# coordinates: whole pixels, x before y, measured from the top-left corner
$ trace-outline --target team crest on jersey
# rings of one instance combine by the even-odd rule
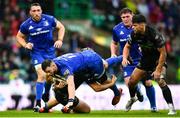
[[[47,26],[49,25],[48,21],[44,21],[44,24],[42,25]]]

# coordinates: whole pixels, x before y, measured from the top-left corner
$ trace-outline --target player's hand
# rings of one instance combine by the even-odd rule
[[[155,80],[159,79],[161,75],[161,71],[156,69],[152,74],[151,77],[152,75]]]
[[[64,113],[73,113],[73,110],[65,106],[60,110]]]
[[[30,50],[32,50],[33,46],[33,43],[29,43],[31,42],[28,43],[23,47]]]
[[[65,107],[70,108],[72,109],[73,105],[73,101],[74,100],[70,101],[65,105]]]
[[[61,111],[64,113],[70,113],[72,111],[73,107],[73,105],[74,99],[69,99],[67,104],[63,107]]]
[[[54,47],[57,48],[61,48],[61,47],[63,43],[61,40],[57,40],[54,44]]]
[[[130,64],[129,60],[125,58],[123,58],[122,65],[124,67],[125,67],[129,64]]]

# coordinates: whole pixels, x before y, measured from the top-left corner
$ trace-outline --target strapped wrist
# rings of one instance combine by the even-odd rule
[[[68,102],[74,102],[74,100],[75,99],[72,98],[68,99]]]

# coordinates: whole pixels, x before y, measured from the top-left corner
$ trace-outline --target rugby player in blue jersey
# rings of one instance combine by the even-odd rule
[[[133,29],[132,28],[132,21],[133,13],[130,9],[126,8],[123,8],[120,12],[120,16],[122,20],[122,22],[116,25],[113,29],[113,39],[111,43],[111,56],[116,56],[118,51],[118,44],[120,45],[119,50],[120,55],[122,55],[123,50],[126,43],[128,41],[130,37],[130,33],[131,33]],[[132,59],[132,63],[129,64],[125,67],[123,67],[124,75],[124,80],[127,86],[129,81],[130,76],[137,65],[141,57],[141,53],[137,44],[133,44],[130,51],[130,58]],[[151,109],[152,112],[156,112],[157,111],[155,99],[155,91],[149,76],[148,74],[145,79],[142,82],[146,89],[146,93],[149,100],[150,101]],[[140,91],[140,89],[137,84],[136,88],[137,90],[137,94],[138,100],[142,102],[143,101],[143,97]],[[126,111],[129,111],[130,109],[131,108],[126,108]],[[134,101],[135,102],[137,99]]]
[[[46,84],[47,83],[44,84],[45,77],[45,73],[43,71],[41,67],[41,63],[46,59],[51,59],[55,58],[55,48],[61,48],[64,35],[65,31],[65,29],[61,22],[52,16],[44,14],[42,14],[42,10],[40,4],[38,3],[32,3],[30,7],[30,12],[29,12],[31,17],[29,18],[21,24],[19,32],[17,34],[17,40],[22,46],[30,51],[30,55],[32,59],[32,63],[33,63],[37,74],[36,93],[36,105],[34,110],[36,110],[36,108],[41,106],[41,98],[43,97],[44,102],[48,101],[50,85]],[[53,33],[54,29],[57,29],[58,35],[58,37],[56,41],[53,40]],[[45,86],[45,93],[42,95],[44,86]]]
[[[42,64],[42,69],[50,76],[66,81],[67,85],[68,97],[68,101],[65,107],[68,108],[72,107],[75,99],[75,91],[78,86],[74,85],[78,80],[81,84],[82,82],[80,81],[84,81],[92,84],[88,84],[96,91],[101,91],[106,89],[109,88],[113,91],[115,95],[113,99],[117,97],[118,95],[118,101],[117,99],[115,105],[119,102],[122,91],[121,89],[114,90],[114,86],[116,86],[117,85],[105,84],[108,83],[107,77],[105,72],[107,68],[113,67],[114,64],[121,64],[122,58],[122,56],[110,58],[103,60],[97,53],[90,49],[88,49],[81,52],[75,53],[69,53],[58,57],[52,60],[45,60]],[[97,82],[103,84],[103,88],[101,85],[101,88],[96,88],[100,86],[94,86],[98,84]],[[114,76],[116,75],[112,74],[112,78],[116,77]]]
[[[68,95],[67,82],[63,80],[58,78],[59,77],[54,78],[56,77],[49,76],[46,80],[47,82],[51,83],[53,87],[52,87],[55,93],[55,99],[54,97],[50,99],[46,104],[45,102],[45,106],[39,109],[39,113],[46,113],[51,112],[51,108],[59,104],[66,105],[68,102]],[[84,82],[86,82],[93,90],[97,92],[102,91],[108,88],[113,86],[115,83],[117,79],[115,75],[113,75],[112,74],[111,79],[107,79],[107,76],[103,76],[99,79],[84,79],[83,74],[82,77],[78,76],[77,76],[74,74],[75,77],[74,78],[75,89],[76,89]],[[76,96],[75,97],[73,101],[73,107],[69,108],[71,109],[64,107],[61,111],[64,113],[88,113],[91,111],[90,106],[83,101],[81,100]],[[123,89],[119,89],[121,90]],[[119,91],[121,92],[123,91]]]

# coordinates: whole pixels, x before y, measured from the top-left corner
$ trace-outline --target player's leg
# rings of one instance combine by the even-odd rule
[[[145,71],[141,70],[142,69],[135,68],[129,80],[128,86],[130,94],[131,99],[130,99],[126,105],[126,111],[129,111],[130,110],[132,105],[133,105],[133,103],[137,101],[137,97],[135,96],[136,92],[136,87],[137,83],[141,80],[142,76],[143,78],[145,74]]]
[[[135,66],[131,65],[129,66],[127,66],[123,68],[123,74],[125,83],[128,88],[128,86],[129,80],[132,73],[135,68]],[[137,97],[140,102],[142,102],[144,98],[140,88],[140,86],[138,83],[135,87]]]
[[[152,113],[153,112],[157,112],[156,101],[155,94],[155,90],[153,84],[152,86],[152,81],[146,77],[143,81],[142,79],[143,86],[144,85],[146,90],[146,94],[148,98],[150,103]]]
[[[93,69],[96,75],[97,73],[98,77],[99,78],[104,74],[106,66],[107,66],[107,62],[103,60],[102,59],[99,55],[94,55],[93,58],[94,56],[93,61],[92,59],[90,64],[89,62],[89,67],[92,71]],[[115,96],[120,96],[121,95],[116,85],[114,85],[111,87],[110,88],[114,93]]]
[[[121,64],[122,60],[122,54],[121,56],[113,57],[111,57],[105,60],[107,62],[108,66],[104,66],[107,68],[105,69],[113,67],[115,65]]]
[[[45,87],[44,92],[42,96],[43,101],[46,102],[49,100],[49,93],[51,86],[51,84],[45,81],[44,84],[44,89]]]
[[[36,65],[35,67],[38,78],[37,77],[36,88],[36,105],[34,109],[35,112],[37,112],[37,109],[35,108],[41,107],[41,100],[44,87],[45,74],[43,70],[41,69],[41,65],[39,64],[40,65]]]
[[[33,51],[32,55],[31,53],[32,63],[33,63],[37,74],[36,89],[36,104],[34,108],[34,110],[36,113],[39,107],[40,109],[41,105],[41,100],[44,87],[45,76],[45,72],[42,70],[41,65],[41,64],[44,60],[43,56],[40,52],[36,51]]]
[[[166,67],[163,67],[163,70],[160,78],[156,79],[155,79],[158,84],[160,87],[162,91],[163,95],[164,98],[167,103],[169,108],[169,112],[168,115],[172,115],[176,114],[176,112],[174,106],[171,92],[165,81],[166,69]]]
[[[114,75],[111,76],[112,79],[111,79],[107,79],[107,77],[105,73],[104,76],[103,76],[99,79],[102,79],[98,82],[101,84],[101,88],[104,84],[104,88],[108,88],[107,87],[111,89],[114,93],[114,96],[112,100],[112,105],[116,105],[120,100],[122,93],[123,90],[121,89],[123,88],[119,88],[117,92],[116,89],[117,87],[114,83],[113,87],[111,84],[112,84],[112,80],[113,79],[114,79],[117,77]],[[110,85],[112,86],[108,87]]]
[[[73,111],[76,113],[89,113],[91,111],[90,106],[83,101],[81,100],[79,100],[79,104],[78,102],[77,106],[74,107]]]
[[[51,86],[51,83],[45,81],[44,84],[44,92],[42,96],[42,100],[45,102],[47,102],[49,99],[49,95],[51,94],[49,94]],[[50,59],[51,60],[56,57],[55,54],[56,53],[52,50],[53,51],[48,52],[44,54],[43,52],[42,54],[44,59]],[[46,75],[45,80],[47,77]]]
[[[116,73],[115,69],[116,67],[114,66],[119,66],[121,64],[122,60],[122,56],[119,56],[115,57],[111,57],[107,59],[103,62],[106,69],[108,69],[109,74],[111,75]],[[110,88],[114,93],[114,97],[112,101],[112,105],[116,105],[119,101],[122,93],[122,89],[120,88],[118,89],[116,85],[114,85],[111,87]]]

